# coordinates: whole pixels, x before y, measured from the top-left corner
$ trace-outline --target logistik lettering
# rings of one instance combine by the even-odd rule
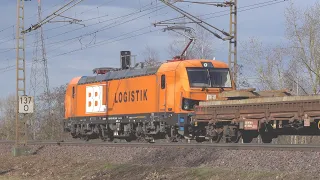
[[[139,90],[129,91],[115,93],[115,97],[114,102],[117,103],[135,102],[140,101],[147,101],[147,89],[143,90]]]

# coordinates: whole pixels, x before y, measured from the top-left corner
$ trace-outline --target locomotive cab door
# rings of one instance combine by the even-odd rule
[[[159,104],[159,112],[166,112],[167,102],[167,90],[166,75],[164,74],[162,74],[160,80],[159,87],[158,85],[159,89],[159,93],[158,97],[159,101],[158,100]]]
[[[71,116],[72,118],[75,117],[76,113],[77,106],[76,108],[77,102],[77,86],[75,85],[72,86],[72,90],[71,105]]]
[[[109,101],[108,97],[109,93],[108,95],[108,86],[109,88],[108,84],[109,85],[107,81],[105,85],[105,90],[104,94],[105,100],[102,102],[105,102],[105,107],[106,105],[105,112],[106,110],[105,115],[107,121],[108,118],[108,114],[109,108],[108,99]]]

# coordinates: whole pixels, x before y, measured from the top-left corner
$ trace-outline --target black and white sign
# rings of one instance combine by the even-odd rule
[[[33,113],[34,111],[34,101],[33,97],[29,96],[19,96],[19,113],[27,114],[28,113]]]

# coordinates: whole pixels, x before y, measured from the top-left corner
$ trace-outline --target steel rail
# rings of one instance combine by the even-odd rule
[[[233,144],[229,143],[225,144],[200,143],[161,143],[163,142],[157,143],[119,143],[101,142],[69,141],[59,142],[55,141],[28,141],[28,145],[47,145],[70,146],[95,146],[118,147],[138,147],[161,148],[165,147],[186,148],[198,148],[217,149],[240,150],[266,150],[289,151],[320,151],[320,145],[293,144],[257,144],[253,143],[243,144]],[[3,144],[14,145],[14,141],[0,141],[0,147],[2,143]]]

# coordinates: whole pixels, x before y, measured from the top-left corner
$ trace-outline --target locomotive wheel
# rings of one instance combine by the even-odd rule
[[[101,136],[100,138],[102,142],[104,142],[108,139],[106,138]]]
[[[168,143],[169,142],[178,142],[178,138],[177,135],[171,136],[170,137],[167,133],[165,136],[165,137]]]
[[[137,136],[137,140],[136,138],[137,142],[143,142],[141,143],[147,142],[146,138],[145,137],[141,135],[142,136]]]
[[[80,138],[85,141],[89,141],[89,136],[88,135],[84,135]]]
[[[166,129],[165,138],[167,142],[178,142],[179,136],[179,135],[176,129],[174,128],[176,127],[170,127],[172,128],[168,128]]]
[[[205,141],[205,137],[198,137],[198,135],[195,139],[197,143],[198,142],[201,143]]]
[[[173,138],[171,137],[167,134],[165,136],[166,141],[170,143],[171,142],[173,142]]]
[[[130,136],[129,138],[125,138],[126,143],[127,142],[131,142],[132,140],[132,138]]]

